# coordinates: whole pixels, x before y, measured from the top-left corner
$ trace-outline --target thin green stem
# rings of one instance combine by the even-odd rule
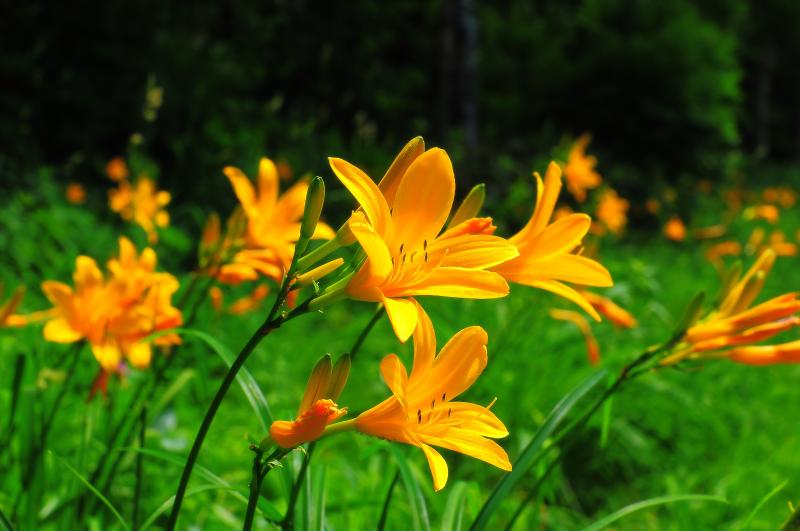
[[[378,523],[376,527],[377,531],[384,531],[386,524],[389,510],[393,493],[400,476],[400,471],[397,470],[390,485],[385,498],[382,508]]]
[[[252,526],[262,483],[265,474],[262,471],[262,453],[256,450],[253,462],[249,497],[243,527],[243,531],[250,531]]]
[[[5,436],[0,443],[0,457],[4,454],[6,450],[10,448],[15,426],[14,421],[19,400],[19,393],[25,369],[26,356],[23,354],[19,354],[16,359],[14,374],[11,390],[11,398],[8,416],[8,422]]]
[[[308,468],[315,448],[316,448],[316,441],[312,441],[309,445],[306,456],[302,464],[297,477],[293,484],[287,509],[284,517],[280,524],[283,529],[292,529],[294,524],[294,514],[297,500],[303,483],[306,477]]]
[[[139,528],[139,513],[143,473],[143,462],[144,454],[140,452],[136,456],[135,475],[135,484],[133,504],[132,527],[134,531]],[[139,449],[145,448],[146,442],[147,412],[146,405],[142,410],[140,418]]]
[[[780,529],[780,531],[793,531],[800,530],[800,504],[794,508],[793,513]]]
[[[374,327],[384,314],[385,312],[385,308],[382,304],[376,311],[365,327],[359,335],[351,348],[350,352],[351,360],[354,360],[357,354],[360,350],[364,342]]]

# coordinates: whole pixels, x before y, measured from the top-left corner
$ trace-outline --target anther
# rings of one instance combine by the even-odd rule
[[[442,396],[442,400],[443,402],[446,401],[446,393],[443,393]]]
[[[452,408],[449,408],[448,411],[448,418],[450,418],[452,412]]]
[[[418,423],[421,424],[422,420],[421,410],[418,409],[417,415],[418,419]]]
[[[399,250],[400,254],[404,253],[403,252],[404,247],[404,243],[401,243]]]
[[[435,405],[435,399],[433,399],[431,403],[431,409],[434,409]]]
[[[423,243],[423,249],[426,250],[427,250],[427,240],[424,240]]]

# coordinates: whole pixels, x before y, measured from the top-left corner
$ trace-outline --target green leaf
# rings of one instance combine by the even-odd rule
[[[129,528],[120,514],[104,495],[98,491],[87,479],[76,470],[65,460],[51,451],[48,452],[52,455],[83,483],[112,513],[117,519],[122,527],[127,530]]]
[[[264,432],[267,432],[273,418],[266,399],[252,375],[245,367],[242,367],[236,376],[236,380],[242,389],[248,401],[256,413]],[[212,336],[204,332],[197,330],[183,328],[185,329],[172,330],[172,332],[197,337],[206,343],[221,357],[228,367],[232,365],[236,357],[227,347]]]
[[[446,503],[442,520],[442,531],[459,531],[462,526],[463,517],[467,491],[467,483],[462,481],[458,481],[450,488],[450,492]]]
[[[754,508],[741,525],[739,529],[748,529],[752,521],[758,513],[769,500],[785,488],[789,481],[785,480],[773,489],[758,502]]]
[[[413,528],[417,531],[423,530],[430,531],[430,523],[426,504],[420,488],[414,476],[413,472],[403,451],[396,444],[389,444],[389,449],[397,463],[401,478],[409,497],[409,503],[413,520]]]
[[[676,337],[684,335],[687,330],[695,324],[702,314],[705,297],[705,292],[703,291],[697,293],[685,310],[684,314],[675,329],[673,335]]]
[[[676,495],[657,497],[637,502],[627,506],[593,523],[581,531],[598,531],[607,527],[613,523],[631,514],[640,510],[655,506],[684,501],[712,501],[722,503],[729,503],[726,499],[718,496],[690,494],[684,495]]]
[[[1,509],[0,510],[0,526],[2,526],[3,531],[14,531],[14,527],[5,515]]]
[[[195,465],[194,471],[213,485],[232,489],[231,493],[233,497],[246,505],[248,502],[248,492],[242,489],[238,490],[225,480],[201,465]],[[173,454],[157,450],[146,448],[124,448],[123,451],[133,451],[168,462],[175,465],[180,468],[184,466],[185,460]],[[267,518],[274,520],[281,520],[281,512],[271,504],[261,499],[258,506]]]
[[[514,463],[512,471],[505,475],[490,495],[472,525],[470,530],[480,530],[486,527],[491,517],[516,484],[527,472],[532,465],[537,462],[546,441],[555,431],[575,405],[604,379],[607,375],[607,371],[603,369],[592,374],[566,395],[557,403],[542,425]]]
[[[143,523],[138,531],[144,531],[153,525],[153,524],[161,514],[171,508],[174,502],[175,496],[173,495],[162,503]],[[203,485],[187,489],[185,496],[187,498],[195,494],[212,490],[231,491],[236,491],[236,489],[232,487],[224,487],[217,485]]]

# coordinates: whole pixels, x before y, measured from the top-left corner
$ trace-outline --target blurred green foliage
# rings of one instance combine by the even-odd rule
[[[726,175],[740,150],[783,159],[798,157],[800,75],[794,66],[800,58],[799,4],[790,0],[676,1],[667,2],[604,0],[471,2],[451,0],[424,3],[324,2],[260,2],[245,0],[227,3],[205,2],[178,4],[153,1],[55,4],[31,1],[8,11],[0,23],[5,45],[0,60],[0,140],[3,183],[21,183],[25,168],[43,163],[60,167],[57,177],[100,182],[105,161],[127,150],[131,137],[163,167],[162,184],[175,192],[176,201],[197,200],[220,205],[221,167],[266,155],[289,160],[297,172],[325,172],[324,154],[345,154],[374,171],[409,137],[421,133],[433,144],[447,144],[463,180],[508,183],[538,166],[564,137],[592,131],[603,172],[629,196],[641,198],[654,180],[674,183],[699,177],[716,179]],[[471,27],[478,38],[470,45]]]

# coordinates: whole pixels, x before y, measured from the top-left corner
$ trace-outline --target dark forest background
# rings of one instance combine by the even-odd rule
[[[201,1],[186,3],[111,0],[106,2],[24,2],[5,5],[0,22],[0,151],[0,178],[10,186],[26,180],[32,167],[54,166],[56,178],[107,184],[102,169],[111,157],[126,153],[132,140],[159,164],[161,186],[173,191],[177,201],[206,201],[213,205],[227,185],[219,170],[226,164],[253,165],[261,155],[285,159],[298,171],[326,174],[326,155],[344,155],[377,173],[406,139],[421,133],[431,145],[444,145],[457,163],[461,189],[480,179],[501,185],[542,166],[556,147],[585,131],[592,132],[601,172],[631,198],[643,197],[652,183],[725,178],[752,160],[788,163],[800,159],[800,6],[796,0],[669,0],[504,1],[448,0],[430,2]]]

